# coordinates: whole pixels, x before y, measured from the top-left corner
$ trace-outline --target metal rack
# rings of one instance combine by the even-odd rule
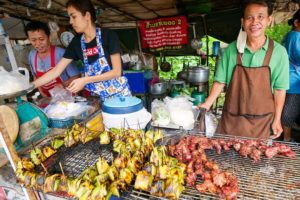
[[[206,153],[208,158],[218,163],[221,169],[230,171],[236,176],[239,182],[239,192],[238,199],[266,199],[271,200],[294,199],[300,199],[300,145],[296,143],[278,142],[290,146],[296,153],[296,158],[290,158],[282,156],[277,156],[271,159],[269,159],[263,156],[262,157],[259,163],[254,163],[252,159],[241,157],[238,153],[233,150],[226,152],[223,151],[221,154],[217,154],[215,150],[207,150]],[[179,199],[185,200],[208,199],[219,199],[218,195],[208,194],[210,193],[200,194],[195,188],[187,187]],[[155,197],[146,192],[134,190],[124,199],[134,199],[138,200],[155,199],[165,199],[163,198]],[[217,135],[212,138],[217,138],[229,140],[234,138],[231,136]],[[203,182],[199,176],[196,184]],[[241,138],[245,140],[250,138]]]
[[[296,158],[291,158],[278,155],[270,160],[262,155],[260,162],[256,163],[249,158],[245,158],[239,155],[236,151],[232,150],[225,152],[223,150],[221,154],[217,154],[215,150],[206,150],[207,157],[211,160],[213,160],[219,165],[222,170],[226,170],[231,172],[237,177],[239,185],[239,192],[238,199],[266,199],[271,200],[294,199],[300,199],[300,147],[298,143],[278,142],[290,146],[296,153]],[[109,161],[113,158],[111,145],[100,145],[98,139],[85,144],[80,144],[75,147],[69,148],[63,148],[62,151],[57,153],[56,163],[61,161],[66,174],[77,178],[84,170],[95,163],[100,155]],[[122,198],[130,200],[146,200],[151,199],[156,200],[165,198],[156,197],[147,192],[135,190],[132,184],[127,191],[123,192]],[[209,199],[219,199],[218,196],[210,193],[200,194],[194,187],[187,187],[181,195],[180,199],[184,200]],[[178,131],[174,133],[173,137],[179,134],[186,135],[202,135],[195,130],[184,133]],[[232,136],[222,135],[215,135],[213,139],[220,139],[229,140],[234,139]],[[45,145],[51,140],[52,136],[40,143],[41,146]],[[169,143],[172,139],[172,135],[165,137],[164,142]],[[196,184],[202,183],[201,177],[198,177]],[[59,168],[53,168],[52,170],[59,172]],[[55,162],[51,161],[51,165],[55,166]],[[240,139],[250,139],[248,138],[237,137]]]

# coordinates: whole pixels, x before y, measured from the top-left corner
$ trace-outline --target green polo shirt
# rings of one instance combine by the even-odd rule
[[[272,55],[270,60],[271,78],[271,82],[272,92],[275,89],[281,90],[285,90],[289,89],[289,62],[288,55],[284,47],[278,43],[274,41],[274,47]],[[225,49],[217,68],[217,70],[214,79],[215,81],[229,85],[237,62],[237,54],[236,41],[234,41]],[[255,52],[252,52],[246,45],[243,56],[242,61],[243,66],[256,67],[262,66],[264,58],[266,54],[269,42],[268,38],[262,48]]]

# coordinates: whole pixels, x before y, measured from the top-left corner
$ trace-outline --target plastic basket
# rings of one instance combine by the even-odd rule
[[[84,120],[89,114],[88,110],[82,112],[78,115],[73,117],[64,118],[66,119],[49,118],[49,127],[54,128],[69,128],[73,126],[75,122],[78,123]]]

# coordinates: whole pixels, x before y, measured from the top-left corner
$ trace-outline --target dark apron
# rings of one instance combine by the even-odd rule
[[[274,43],[270,38],[267,52],[263,62],[263,66],[259,67],[246,67],[242,65],[241,54],[237,53],[237,64],[234,70],[231,82],[226,93],[224,107],[221,119],[217,131],[218,133],[231,135],[248,137],[265,139],[269,138],[271,125],[275,111],[275,106],[271,86],[271,74],[269,64],[273,49]]]

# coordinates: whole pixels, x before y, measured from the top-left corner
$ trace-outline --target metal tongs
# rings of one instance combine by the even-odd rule
[[[266,145],[270,147],[271,146],[273,145],[273,139],[269,139],[267,140],[266,141]]]

